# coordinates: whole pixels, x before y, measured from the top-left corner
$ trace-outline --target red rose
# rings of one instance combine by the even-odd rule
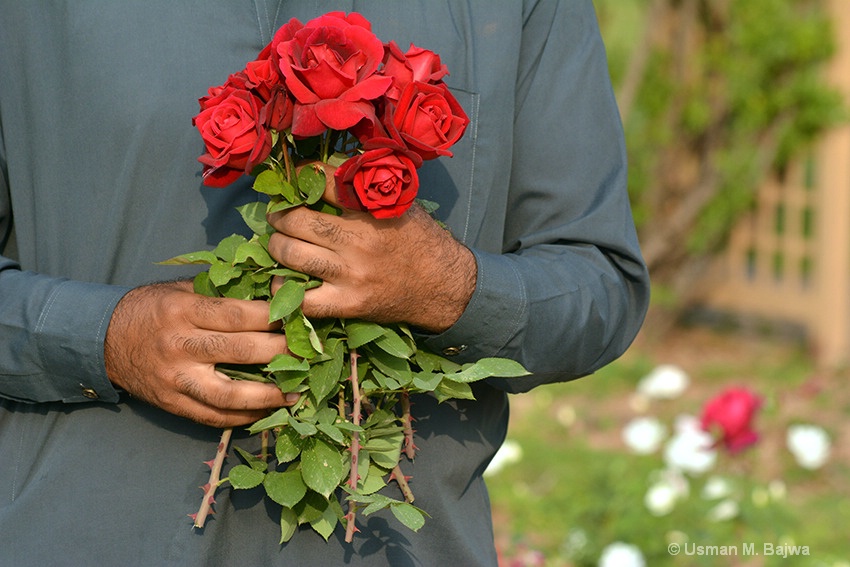
[[[730,451],[738,451],[758,441],[758,434],[753,430],[752,425],[755,415],[761,404],[761,399],[746,388],[730,388],[709,401],[704,407],[701,419],[701,426],[707,431],[714,428],[719,429],[721,440]]]
[[[245,79],[245,87],[249,89],[266,103],[271,97],[272,91],[282,82],[282,78],[278,69],[270,59],[259,59],[248,63],[243,72]]]
[[[460,139],[469,123],[469,119],[461,106],[450,92],[444,83],[432,84],[417,82],[412,82],[405,87],[397,103],[387,105],[387,112],[389,116],[385,116],[384,122],[389,129],[394,129],[407,148],[417,153],[424,159],[433,159],[439,156],[451,156],[452,152],[447,149]]]
[[[271,149],[271,135],[263,126],[260,116],[261,101],[251,93],[245,90],[226,88],[204,104],[200,113],[193,118],[193,124],[199,129],[207,151],[197,159],[204,164],[203,180],[206,185],[216,187],[223,187],[231,183],[244,173],[249,173],[257,165],[266,159]]]
[[[400,217],[412,204],[418,192],[419,182],[417,168],[421,161],[416,155],[395,147],[379,147],[365,152],[347,160],[334,173],[338,201],[345,208],[370,212],[376,218],[389,218]]]
[[[280,69],[284,76],[287,87],[296,100],[293,117],[292,133],[296,136],[307,137],[320,134],[327,129],[346,130],[362,120],[376,121],[374,108],[371,101],[383,95],[392,82],[391,78],[376,74],[383,57],[383,44],[371,31],[369,23],[357,14],[344,15],[339,11],[312,20],[302,27],[296,19],[280,29],[272,43]]]
[[[402,53],[395,41],[390,41],[385,47],[383,74],[391,77],[395,80],[387,96],[393,100],[398,100],[401,92],[407,84],[415,81],[434,84],[440,81],[448,72],[446,65],[442,64],[439,55],[429,50],[417,47],[412,44],[406,53]]]

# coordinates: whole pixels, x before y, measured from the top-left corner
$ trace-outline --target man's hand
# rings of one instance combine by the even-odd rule
[[[330,317],[357,318],[383,323],[405,322],[429,332],[442,332],[454,324],[463,312],[474,290],[477,273],[477,266],[472,252],[455,239],[420,207],[415,205],[399,218],[379,220],[364,212],[346,210],[339,216],[320,213],[304,207],[298,207],[270,215],[269,221],[276,230],[269,243],[269,251],[274,258],[284,265],[322,279],[322,285],[307,292],[301,308],[307,316],[322,318]],[[325,166],[328,184],[324,199],[333,202],[332,167]]]
[[[298,399],[297,395],[283,395],[275,385],[233,380],[214,369],[216,363],[264,364],[286,349],[285,337],[268,324],[268,302],[210,298],[193,293],[191,281],[144,286],[130,291],[116,306],[106,335],[105,360],[108,377],[116,385],[134,396],[172,413],[215,427],[229,427],[251,423],[267,415],[270,409],[292,404]]]

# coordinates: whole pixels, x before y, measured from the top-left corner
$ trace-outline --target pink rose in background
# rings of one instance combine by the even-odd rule
[[[262,103],[257,97],[245,90],[228,87],[217,92],[202,104],[202,111],[193,118],[193,124],[198,128],[205,145],[206,152],[197,159],[204,165],[203,178],[204,184],[215,187],[227,186],[243,174],[248,173],[257,165],[265,160],[271,149],[271,135],[263,126],[260,114]]]
[[[753,422],[756,414],[762,403],[761,398],[746,388],[740,387],[733,387],[722,392],[717,396],[708,401],[703,409],[701,420],[701,427],[707,431],[719,431],[721,436],[720,441],[732,452],[738,451],[758,441],[758,435],[753,428]]]
[[[390,86],[392,79],[376,73],[382,61],[384,53],[383,43],[372,33],[368,21],[358,14],[345,15],[341,12],[335,12],[312,20],[302,27],[297,20],[291,21],[278,32],[271,43],[287,87],[296,100],[293,117],[292,134],[299,137],[319,135],[327,129],[345,130],[364,120],[376,121],[374,106],[371,101],[382,96]]]

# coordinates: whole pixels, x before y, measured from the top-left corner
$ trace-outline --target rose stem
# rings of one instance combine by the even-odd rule
[[[269,430],[264,430],[260,432],[261,446],[261,451],[260,458],[264,461],[268,461],[269,452],[268,451],[269,448],[270,432]]]
[[[351,419],[354,425],[359,427],[361,418],[361,395],[358,382],[357,361],[358,355],[355,349],[351,349],[350,354],[351,373],[349,378],[352,384],[353,402]],[[356,492],[359,477],[358,472],[358,464],[360,443],[359,432],[355,430],[352,433],[352,437],[350,451],[351,456],[350,469],[348,484],[350,489]],[[350,543],[356,530],[355,523],[356,503],[350,500],[348,512],[346,516],[347,523],[345,541]]]
[[[397,482],[407,503],[413,503],[415,499],[413,493],[408,484],[407,479],[401,470],[400,466],[398,463],[393,469],[390,478]]]
[[[411,405],[409,392],[405,388],[401,395],[402,417],[402,421],[404,436],[404,443],[403,450],[408,459],[413,460],[415,456],[415,448],[413,436],[414,432],[412,425]]]
[[[219,484],[221,471],[232,433],[232,428],[225,428],[222,433],[214,459],[208,463],[211,469],[209,480],[207,484],[203,487],[204,491],[202,502],[198,511],[193,517],[195,528],[203,528],[207,517],[211,513],[212,505],[214,502],[214,494]]]

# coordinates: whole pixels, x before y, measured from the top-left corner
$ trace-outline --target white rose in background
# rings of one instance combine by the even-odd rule
[[[622,432],[622,437],[625,443],[634,453],[641,454],[648,454],[653,453],[658,450],[667,433],[665,426],[657,419],[653,417],[639,417],[630,421],[624,428]]]
[[[491,476],[496,474],[502,470],[505,466],[518,462],[522,457],[522,448],[516,441],[510,440],[506,440],[498,450],[484,472],[484,476]]]
[[[820,468],[829,458],[831,447],[829,436],[824,429],[818,426],[807,424],[789,425],[786,437],[786,445],[799,465],[810,470]]]
[[[707,500],[717,500],[728,497],[732,494],[734,489],[732,483],[726,478],[715,475],[707,479],[701,493],[702,497]]]
[[[689,493],[689,483],[680,470],[672,469],[662,471],[656,471],[651,480],[651,484],[644,498],[644,503],[648,510],[655,516],[662,516],[670,513],[678,501],[687,498]]]
[[[645,567],[646,563],[642,553],[638,547],[634,545],[621,542],[614,542],[605,547],[601,554],[598,565],[600,567]]]
[[[730,520],[738,516],[740,510],[737,501],[728,498],[723,500],[716,505],[708,512],[707,517],[708,520],[714,522],[718,522]]]
[[[664,451],[664,460],[668,467],[695,474],[701,474],[711,469],[716,461],[717,453],[713,446],[715,441],[712,436],[701,428],[699,421],[695,416],[683,415],[676,418],[675,435],[666,443]]]
[[[637,392],[641,395],[654,399],[673,399],[681,395],[685,390],[689,384],[690,380],[688,375],[684,370],[677,366],[670,364],[664,364],[657,367],[639,381],[637,388]]]

